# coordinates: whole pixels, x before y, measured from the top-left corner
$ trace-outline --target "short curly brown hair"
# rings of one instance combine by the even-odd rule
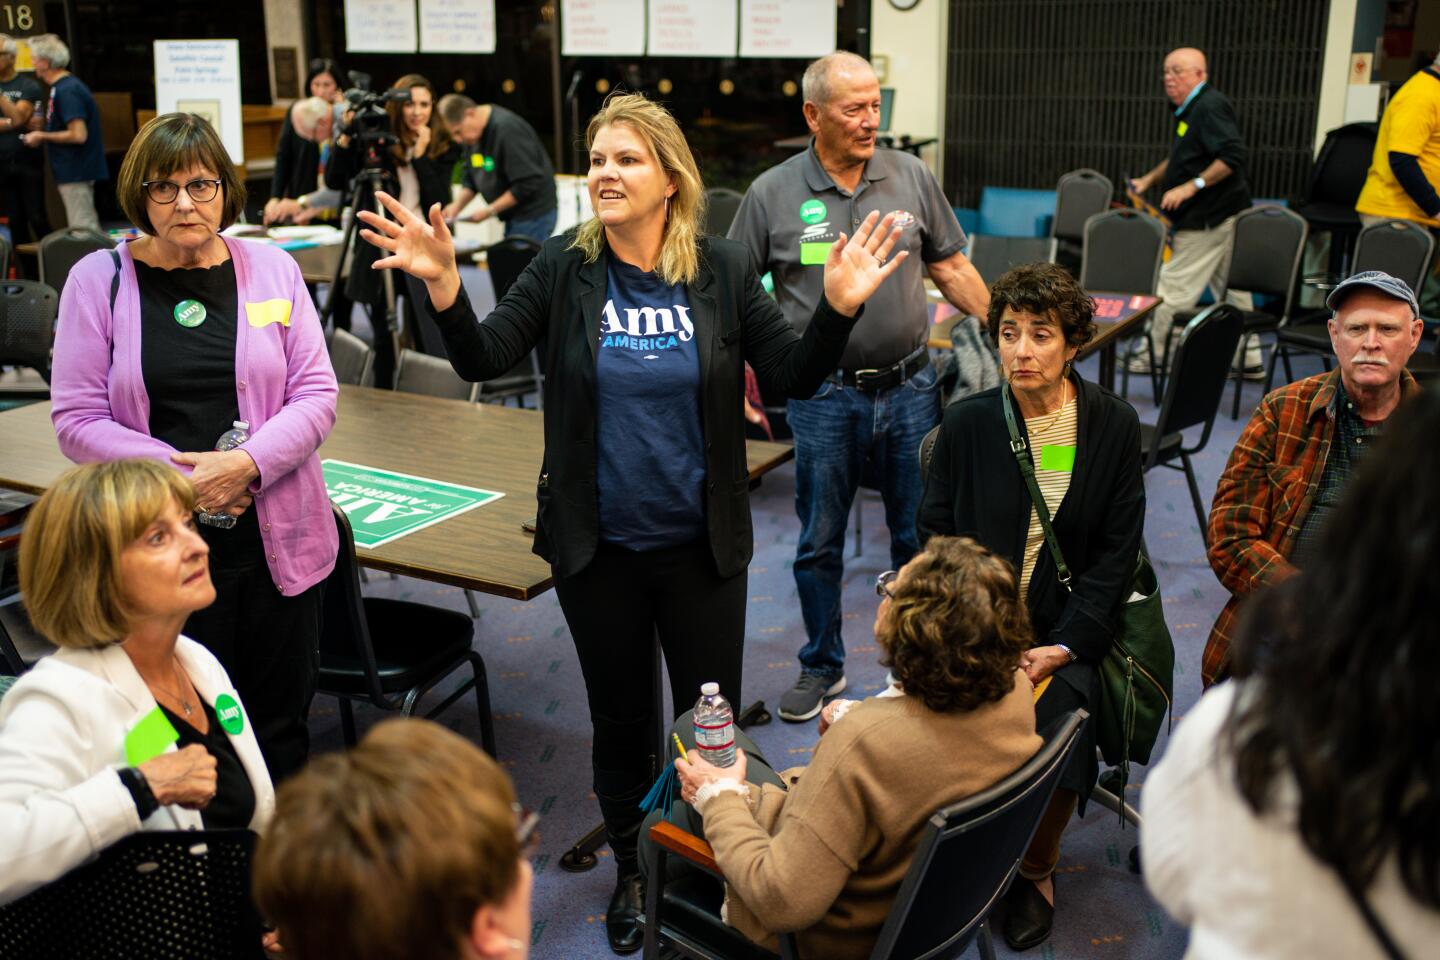
[[[999,343],[999,325],[1006,309],[1051,317],[1058,323],[1067,344],[1074,347],[1084,347],[1095,335],[1094,302],[1067,270],[1052,263],[1037,262],[1019,266],[1002,275],[991,288],[987,327],[994,342]]]
[[[964,712],[1004,698],[1013,688],[1021,653],[1032,645],[1033,637],[1026,607],[1020,600],[1015,573],[1009,562],[967,537],[932,537],[911,562],[906,577],[895,582],[888,612],[880,620],[876,636],[885,653],[881,664],[889,668],[907,695],[920,699],[927,708],[939,712]]]

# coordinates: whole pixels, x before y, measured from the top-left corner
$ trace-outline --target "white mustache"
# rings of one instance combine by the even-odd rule
[[[1353,361],[1358,364],[1368,364],[1386,367],[1390,366],[1389,360],[1381,355],[1376,357],[1358,357]]]

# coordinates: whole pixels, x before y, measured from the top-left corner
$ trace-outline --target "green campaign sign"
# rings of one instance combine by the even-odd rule
[[[345,512],[352,526],[357,547],[370,548],[379,547],[411,533],[501,498],[501,493],[326,458],[321,462],[329,498]]]

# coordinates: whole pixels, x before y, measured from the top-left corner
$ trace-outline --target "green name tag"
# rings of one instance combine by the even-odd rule
[[[831,242],[801,242],[801,265],[823,265],[826,261],[831,246]]]
[[[1072,445],[1043,445],[1041,449],[1041,456],[1040,469],[1059,472],[1072,472],[1076,455],[1076,447]]]
[[[126,761],[128,766],[137,766],[163,753],[170,745],[178,740],[179,734],[158,706],[142,718],[127,734],[124,741]]]

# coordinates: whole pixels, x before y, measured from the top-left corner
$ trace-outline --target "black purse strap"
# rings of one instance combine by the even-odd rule
[[[1024,479],[1044,534],[1047,546],[1055,564],[1059,581],[1066,590],[1070,591],[1071,573],[1065,562],[1052,528],[1050,512],[1037,483],[1033,462],[1025,439],[1020,436],[1013,410],[1009,386],[1002,384],[1000,390],[1004,415],[1010,439],[1010,447]]]
[[[1348,893],[1360,912],[1374,937],[1390,960],[1405,960],[1405,956],[1400,950],[1368,902],[1363,892],[1358,888],[1350,877],[1342,872],[1341,879]]]

